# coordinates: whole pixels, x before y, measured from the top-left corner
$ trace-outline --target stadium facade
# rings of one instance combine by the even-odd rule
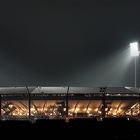
[[[63,119],[70,118],[68,119],[83,118],[95,118],[99,119],[106,118],[127,118],[140,120],[140,89],[131,87],[94,87],[96,88],[88,87],[0,87],[0,120],[26,120],[49,119]]]

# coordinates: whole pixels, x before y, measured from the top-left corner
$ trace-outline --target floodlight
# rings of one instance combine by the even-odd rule
[[[139,56],[138,45],[138,43],[136,42],[132,42],[134,43],[130,43],[130,50],[131,56]]]
[[[138,42],[132,42],[134,43],[130,43],[130,51],[131,57],[132,55],[135,59],[135,89],[137,86],[137,65],[136,67],[137,61],[136,63],[137,57],[135,56],[139,56],[140,50],[139,52],[138,46]]]

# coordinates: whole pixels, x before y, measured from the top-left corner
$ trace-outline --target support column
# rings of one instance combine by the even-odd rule
[[[102,114],[102,118],[104,118],[106,114],[105,110],[106,106],[106,99],[105,101],[106,93],[106,87],[102,88],[100,88],[100,92],[102,92],[102,109],[101,107]]]
[[[1,93],[0,96],[0,121],[2,116],[1,115],[1,102],[2,104],[1,97]]]
[[[28,107],[29,117],[28,115],[29,119],[30,122],[31,119],[31,108],[30,110],[31,106],[31,102],[30,93],[28,87],[26,87],[28,95]]]
[[[66,97],[66,117],[68,117],[68,98],[69,88],[68,86]]]
[[[68,100],[69,100],[68,97],[69,89],[69,85],[68,87],[66,97],[66,122],[69,122],[68,113],[69,113]]]
[[[102,116],[104,119],[106,114],[105,110],[106,106],[105,97],[105,91],[103,91],[103,107],[102,112]]]
[[[137,86],[137,59],[135,55],[135,80],[134,78],[135,82],[134,85],[135,83],[135,89]]]
[[[29,94],[29,121],[31,118],[31,107],[30,96],[30,92]]]
[[[139,96],[139,110],[138,119],[140,122],[140,93]]]

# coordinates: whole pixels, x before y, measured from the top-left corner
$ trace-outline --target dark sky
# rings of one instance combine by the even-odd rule
[[[140,41],[140,3],[133,2],[135,0],[119,2],[116,0],[109,1],[81,0],[68,1],[52,0],[3,0],[0,4],[0,86],[22,86],[26,85],[55,86],[134,86],[134,70],[133,59],[128,59],[128,53],[129,43],[133,41]],[[138,86],[140,83],[140,75],[137,78]],[[140,62],[140,58],[137,62],[139,66],[137,70],[139,72]]]

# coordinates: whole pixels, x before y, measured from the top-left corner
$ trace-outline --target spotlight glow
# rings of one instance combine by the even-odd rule
[[[130,43],[130,50],[131,56],[139,56],[138,45],[138,43],[136,42],[132,42],[134,43]]]

